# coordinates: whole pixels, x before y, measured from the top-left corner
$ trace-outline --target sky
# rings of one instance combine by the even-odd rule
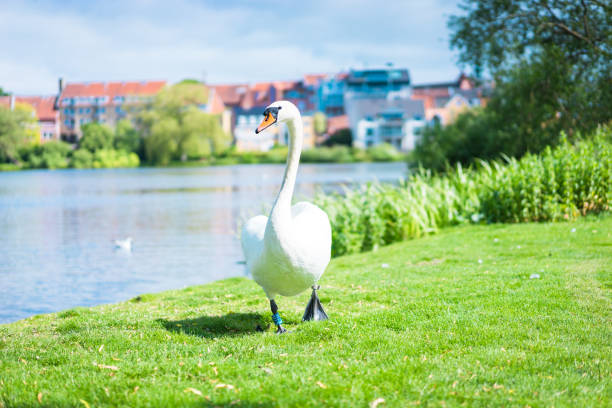
[[[456,79],[460,71],[456,63],[456,52],[450,50],[446,23],[450,15],[460,13],[455,0],[260,0],[204,0],[66,1],[0,0],[0,87],[17,94],[53,94],[57,92],[57,81],[60,76],[67,82],[125,80],[168,80],[172,83],[188,77],[214,84],[296,79],[307,73],[333,73],[353,67],[373,67],[389,63],[410,69],[413,84]]]

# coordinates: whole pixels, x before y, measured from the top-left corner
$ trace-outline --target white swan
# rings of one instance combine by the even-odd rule
[[[118,239],[114,240],[114,245],[116,249],[119,249],[130,252],[132,248],[132,239],[133,238],[129,237],[125,239]]]
[[[277,326],[277,334],[285,331],[274,299],[277,294],[288,296],[297,295],[310,287],[314,290],[302,320],[325,320],[327,317],[317,297],[318,281],[328,265],[331,255],[331,228],[327,214],[318,207],[308,202],[301,202],[291,205],[303,140],[303,126],[299,111],[295,105],[287,101],[276,101],[264,110],[264,119],[255,132],[258,133],[278,122],[285,122],[289,131],[289,150],[286,169],[281,187],[269,217],[261,215],[249,219],[242,229],[241,242],[247,266],[256,282],[262,287],[270,301],[273,321]]]

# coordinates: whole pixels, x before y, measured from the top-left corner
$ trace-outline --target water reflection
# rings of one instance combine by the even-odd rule
[[[285,167],[281,165],[246,165],[207,168],[5,172],[0,175],[0,322],[8,322],[34,314],[55,311],[76,306],[86,306],[128,299],[139,294],[203,283],[245,273],[237,232],[242,219],[260,213],[269,206],[277,192]],[[404,174],[405,166],[401,163],[381,164],[301,165],[296,190],[296,198],[311,197],[319,188],[328,191],[336,189],[343,183],[359,183],[375,179],[390,181],[396,180]],[[132,252],[116,251],[113,243],[116,238],[133,237]]]

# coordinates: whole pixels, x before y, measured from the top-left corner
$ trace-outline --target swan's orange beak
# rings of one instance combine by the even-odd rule
[[[277,119],[276,115],[275,115],[268,111],[264,112],[264,119],[254,132],[257,134],[264,130],[275,123],[276,123]]]

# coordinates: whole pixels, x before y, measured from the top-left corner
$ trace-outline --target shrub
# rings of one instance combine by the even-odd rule
[[[68,155],[72,148],[66,143],[59,141],[50,141],[43,144],[37,145],[31,145],[20,150],[20,156],[25,163],[25,167],[32,168],[44,168],[55,169],[68,167]]]
[[[326,147],[321,147],[304,150],[301,156],[301,161],[307,163],[345,163],[354,161],[351,148],[347,146],[337,145],[338,146]]]
[[[130,167],[137,167],[140,162],[138,156],[134,153],[129,153],[119,150],[106,149],[96,150],[93,156],[93,162],[92,164],[94,168],[107,168]]]
[[[70,163],[71,167],[80,169],[87,168],[91,168],[93,164],[93,154],[87,150],[83,149],[78,149],[73,153],[72,158]]]
[[[367,149],[367,153],[372,161],[382,162],[389,161],[393,161],[400,160],[402,157],[401,153],[393,146],[387,143],[383,143],[378,145],[371,147]]]

